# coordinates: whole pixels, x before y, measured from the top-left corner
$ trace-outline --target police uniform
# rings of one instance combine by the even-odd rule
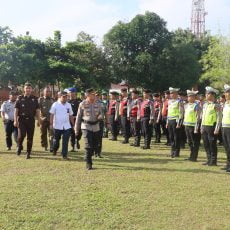
[[[109,107],[109,100],[105,99],[106,100],[102,100],[102,103],[104,108],[105,114],[104,125],[103,136],[104,138],[108,138],[108,130],[109,132],[108,128],[108,124],[107,115]],[[107,93],[106,92],[102,92],[102,95],[106,95],[107,97]]]
[[[74,129],[71,134],[71,144],[73,151],[75,151],[75,147],[76,145],[77,149],[80,149],[80,145],[79,142],[81,138],[82,134],[80,133],[77,138],[75,135]],[[72,99],[68,101],[71,104],[73,112],[74,122],[76,121],[77,112],[78,112],[79,105],[81,102],[81,100],[76,98],[77,99]],[[75,88],[71,88],[67,90],[69,91],[67,92],[75,92],[76,94],[76,90]]]
[[[207,156],[207,163],[204,164],[208,165],[213,166],[217,165],[217,155],[218,151],[217,146],[217,136],[216,134],[220,131],[221,121],[221,113],[219,104],[216,103],[211,101],[207,101],[203,106],[202,114],[202,118],[201,131],[204,144],[204,146]],[[206,87],[206,93],[211,93],[216,94],[219,92],[218,91],[210,87]]]
[[[49,136],[49,142],[50,150],[52,153],[53,149],[53,130],[50,129],[50,114],[49,112],[51,107],[54,102],[54,99],[50,97],[40,97],[38,101],[40,110],[40,123],[41,141],[41,146],[45,148],[47,150],[48,147],[47,132]]]
[[[161,141],[161,116],[162,104],[160,100],[154,100],[154,118],[155,122],[154,126],[155,134],[155,141],[156,143],[160,143]],[[154,97],[160,97],[160,95],[159,94],[155,94]]]
[[[127,97],[126,97],[122,99],[120,103],[119,113],[121,121],[121,123],[122,133],[124,137],[124,141],[122,143],[124,144],[129,143],[130,133],[130,122],[127,118],[127,111],[128,105],[130,102],[129,98]]]
[[[103,118],[101,105],[98,102],[90,103],[87,99],[80,103],[78,112],[75,125],[75,132],[78,134],[81,129],[83,131],[82,132],[85,144],[85,155],[86,165],[87,169],[92,169],[92,157],[94,153],[98,151],[99,145],[99,140],[100,130],[99,121]]]
[[[131,133],[134,138],[134,143],[130,145],[132,146],[137,147],[141,146],[140,145],[141,135],[141,124],[139,119],[137,118],[141,116],[137,113],[140,113],[141,103],[141,101],[138,97],[137,99],[133,99],[130,103],[128,107],[128,118],[130,121],[131,129]],[[138,93],[137,91],[136,93]]]
[[[183,123],[185,127],[186,137],[187,135],[188,142],[190,149],[190,156],[188,159],[188,160],[196,162],[197,160],[199,150],[201,137],[200,132],[200,115],[201,109],[198,103],[197,102],[191,103],[190,104],[189,102],[184,105],[184,121]],[[187,95],[190,96],[194,96],[199,92],[197,91],[193,91],[187,90]]]
[[[34,132],[35,128],[35,121],[36,111],[39,109],[38,98],[32,95],[28,96],[24,95],[20,95],[22,96],[19,96],[16,102],[15,107],[18,111],[18,147],[17,154],[20,155],[23,147],[23,141],[27,134],[27,158],[30,158],[31,151],[32,149]]]
[[[168,99],[166,99],[163,101],[163,105],[161,113],[162,115],[162,120],[161,124],[163,132],[163,133],[166,137],[166,145],[170,145],[169,133],[167,128],[166,127],[167,123],[168,107]],[[165,91],[165,94],[170,94],[170,92],[169,91]]]
[[[3,102],[2,106],[1,107],[1,112],[4,113],[4,125],[6,136],[6,143],[8,150],[10,150],[12,146],[12,134],[13,134],[15,142],[17,143],[18,130],[17,127],[14,126],[14,121],[15,101],[8,100],[8,101]]]
[[[119,102],[116,100],[110,100],[109,103],[108,116],[110,129],[112,136],[111,140],[116,141],[119,131],[119,127],[118,129],[119,124],[118,120],[119,112]],[[111,94],[113,94],[117,95],[117,93],[115,92],[111,92]]]
[[[168,111],[167,122],[169,134],[169,136],[171,144],[171,156],[172,158],[181,156],[180,155],[180,128],[182,124],[183,120],[183,105],[179,99],[170,99],[168,102]],[[172,88],[170,87],[169,89],[170,93],[173,92],[177,92],[180,90],[178,89]]]
[[[223,142],[225,149],[227,158],[227,162],[226,167],[227,172],[230,172],[230,100],[227,100],[223,108],[222,126],[222,132]],[[225,89],[225,93],[230,93],[230,87],[229,85],[225,85],[224,87]]]
[[[141,128],[144,139],[144,144],[143,149],[150,149],[150,145],[152,136],[154,119],[154,106],[152,100],[148,99],[145,99],[141,104],[139,115],[138,119],[141,121]],[[146,90],[145,91],[146,93],[150,93],[150,91]]]

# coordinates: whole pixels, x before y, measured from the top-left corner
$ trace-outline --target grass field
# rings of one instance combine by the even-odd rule
[[[151,150],[146,151],[123,145],[117,142],[104,141],[104,159],[95,159],[94,164],[95,170],[86,172],[83,157],[83,149],[79,152],[70,154],[70,161],[63,161],[60,156],[54,157],[40,148],[39,133],[37,129],[34,145],[34,152],[31,160],[26,160],[24,155],[17,157],[14,149],[9,152],[5,151],[4,133],[1,125],[0,146],[0,229],[138,229],[230,229],[230,176],[219,169],[225,164],[225,156],[222,147],[220,150],[218,167],[209,167],[200,165],[205,161],[204,151],[200,153],[199,162],[195,163],[185,162],[184,158],[188,156],[188,150],[183,151],[180,159],[171,159],[166,156],[170,150],[164,145],[153,145]]]

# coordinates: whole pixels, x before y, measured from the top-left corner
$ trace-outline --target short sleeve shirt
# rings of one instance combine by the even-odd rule
[[[70,116],[74,115],[73,114],[72,107],[70,106],[72,105],[67,102],[64,104],[63,105],[60,101],[56,101],[52,106],[49,113],[54,115],[53,125],[54,129],[62,130],[66,130],[71,128],[70,120]]]
[[[5,118],[6,120],[10,120],[12,121],[14,120],[15,102],[13,102],[9,100],[7,101],[6,101],[2,104],[1,108],[1,112],[4,112],[5,114]]]

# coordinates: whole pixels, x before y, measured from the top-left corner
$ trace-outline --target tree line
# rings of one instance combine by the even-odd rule
[[[47,38],[46,41],[41,41],[30,36],[29,32],[23,36],[14,36],[12,31],[7,27],[0,27],[0,84],[5,87],[10,83],[14,85],[20,85],[27,81],[31,82],[41,88],[48,84],[53,85],[58,85],[59,88],[64,88],[68,86],[77,86],[78,89],[84,89],[89,87],[93,87],[97,89],[109,88],[111,83],[118,83],[124,80],[134,87],[148,88],[154,91],[161,91],[166,89],[170,86],[180,87],[184,89],[195,87],[202,88],[207,84],[211,84],[217,87],[222,87],[223,82],[228,84],[230,80],[229,74],[230,70],[229,64],[230,60],[230,41],[228,38],[206,34],[202,39],[198,39],[188,30],[179,29],[175,31],[171,32],[166,28],[166,23],[161,17],[154,13],[147,12],[143,15],[138,15],[127,23],[120,21],[114,26],[110,30],[105,36],[101,45],[97,45],[94,40],[94,37],[84,32],[79,33],[75,41],[66,42],[63,46],[62,41],[61,31],[55,31],[53,37]]]

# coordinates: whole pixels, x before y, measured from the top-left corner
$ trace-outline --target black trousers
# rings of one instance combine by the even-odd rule
[[[204,146],[206,152],[208,164],[216,164],[217,162],[217,152],[218,154],[217,145],[217,135],[214,135],[215,127],[216,126],[202,126],[203,131],[202,135]]]
[[[181,147],[183,147],[184,149],[185,145],[185,144],[187,140],[185,129],[185,127],[183,124],[180,129],[180,143]]]
[[[42,123],[40,125],[41,139],[41,146],[46,148],[48,147],[48,143],[47,136],[49,136],[50,151],[51,150],[53,149],[53,130],[50,129],[50,122],[48,120],[44,120],[40,122]]]
[[[146,147],[150,147],[151,139],[152,138],[153,126],[152,124],[149,124],[150,119],[148,118],[141,118],[141,126],[142,132],[144,139],[144,146]]]
[[[185,130],[188,141],[188,144],[190,148],[190,155],[189,159],[193,161],[196,161],[197,159],[200,145],[201,135],[200,133],[196,133],[195,135],[194,130],[196,129],[192,126],[185,126]]]
[[[168,126],[169,136],[171,144],[171,156],[174,157],[179,157],[180,155],[180,128],[175,128],[177,127],[177,123],[176,120],[169,120],[168,122]]]
[[[155,134],[155,138],[156,142],[160,142],[161,138],[161,122],[157,123],[155,123],[154,126]]]
[[[118,121],[115,121],[115,115],[109,115],[110,130],[112,134],[112,137],[116,139],[118,135],[119,131],[118,125],[119,125]]]
[[[128,141],[130,137],[130,122],[127,118],[126,116],[121,116],[121,123],[122,133],[124,137],[125,141]]]
[[[95,153],[96,155],[100,156],[102,151],[102,145],[104,130],[104,121],[101,121],[99,122],[100,130],[98,133],[99,137],[98,138],[98,148],[96,148]]]
[[[33,142],[34,133],[35,125],[35,119],[33,118],[27,118],[19,117],[18,124],[19,122],[18,133],[18,146],[19,150],[22,150],[23,142],[25,137],[27,136],[27,153],[31,153]]]
[[[161,124],[163,132],[163,133],[166,137],[167,143],[170,143],[169,134],[168,129],[166,127],[167,121],[167,117],[163,117]]]
[[[136,119],[138,118],[134,117],[131,117],[130,120],[131,129],[131,133],[134,138],[135,145],[140,145],[141,133],[141,122]]]
[[[229,169],[230,165],[230,128],[222,128],[222,136],[225,149],[227,157],[227,166]]]
[[[82,130],[84,140],[85,144],[85,160],[87,164],[92,165],[92,157],[94,153],[94,152],[98,152],[99,145],[100,131],[96,132],[94,132],[87,130]]]
[[[13,143],[12,142],[12,134],[16,143],[19,141],[17,141],[18,135],[18,129],[14,126],[14,122],[10,120],[8,120],[4,122],[5,131],[6,137],[6,144],[8,148],[11,148]]]

